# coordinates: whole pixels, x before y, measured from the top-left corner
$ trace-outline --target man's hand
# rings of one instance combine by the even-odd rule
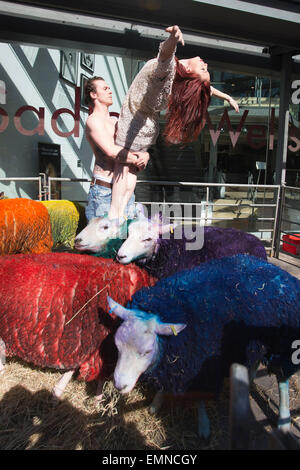
[[[166,32],[170,33],[170,38],[171,38],[177,41],[175,42],[180,42],[184,47],[184,42],[183,35],[180,29],[177,25],[173,25],[175,26],[170,26],[165,29]]]
[[[135,163],[133,164],[140,170],[141,170],[145,169],[147,165],[150,158],[150,156],[148,152],[134,152],[134,153],[137,157],[137,159]]]

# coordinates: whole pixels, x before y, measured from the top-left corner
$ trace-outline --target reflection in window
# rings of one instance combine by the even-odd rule
[[[2,80],[0,80],[0,104],[6,104],[6,86],[4,81]]]

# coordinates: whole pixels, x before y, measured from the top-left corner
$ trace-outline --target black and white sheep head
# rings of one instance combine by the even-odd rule
[[[173,324],[161,322],[157,316],[140,310],[131,310],[122,306],[109,297],[106,298],[111,311],[123,320],[115,335],[115,343],[118,350],[118,359],[114,374],[114,383],[116,388],[123,394],[129,393],[135,386],[140,376],[154,364],[158,358],[159,350],[158,335],[178,335],[186,326],[186,324]]]
[[[108,242],[112,239],[117,238],[121,238],[120,231],[120,227],[116,220],[110,220],[106,217],[98,217],[91,219],[87,226],[76,236],[74,246],[76,250],[81,251],[85,251],[98,252],[104,249]]]
[[[156,214],[153,218],[149,219],[140,214],[136,221],[131,223],[128,230],[128,236],[118,251],[116,258],[121,264],[127,264],[135,260],[144,260],[145,262],[153,257],[158,246],[158,239],[165,234],[169,233],[174,229],[175,225],[162,220],[159,214]]]

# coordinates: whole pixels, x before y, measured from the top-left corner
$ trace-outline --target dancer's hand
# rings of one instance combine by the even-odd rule
[[[229,97],[228,102],[234,109],[238,114],[239,111],[239,106],[237,102],[231,97]]]
[[[239,106],[237,102],[229,95],[225,93],[224,93],[217,89],[211,86],[211,95],[216,97],[227,101],[234,109],[238,114],[239,111]]]
[[[184,42],[183,35],[180,29],[177,25],[173,25],[175,26],[170,26],[165,29],[165,31],[170,33],[170,37],[176,39],[176,42],[180,42],[184,47]]]

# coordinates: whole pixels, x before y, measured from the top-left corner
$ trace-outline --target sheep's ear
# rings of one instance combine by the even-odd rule
[[[151,218],[151,222],[153,225],[157,225],[162,223],[162,218],[161,213],[155,213]]]
[[[111,298],[112,297],[107,296],[107,300],[109,307],[110,308],[109,313],[113,313],[117,315],[119,317],[124,320],[126,320],[131,316],[132,316],[131,310],[127,309],[119,304]]]
[[[155,330],[156,333],[162,335],[173,335],[173,333],[176,337],[187,325],[185,324],[181,324],[163,323],[157,323]]]
[[[159,232],[160,234],[169,233],[170,231],[172,234],[175,228],[178,224],[174,223],[161,223],[159,227]]]
[[[176,226],[178,224],[174,223],[171,223],[163,220],[162,216],[158,213],[157,212],[151,220],[152,226],[158,229],[158,233],[162,235],[162,234],[172,232]]]

